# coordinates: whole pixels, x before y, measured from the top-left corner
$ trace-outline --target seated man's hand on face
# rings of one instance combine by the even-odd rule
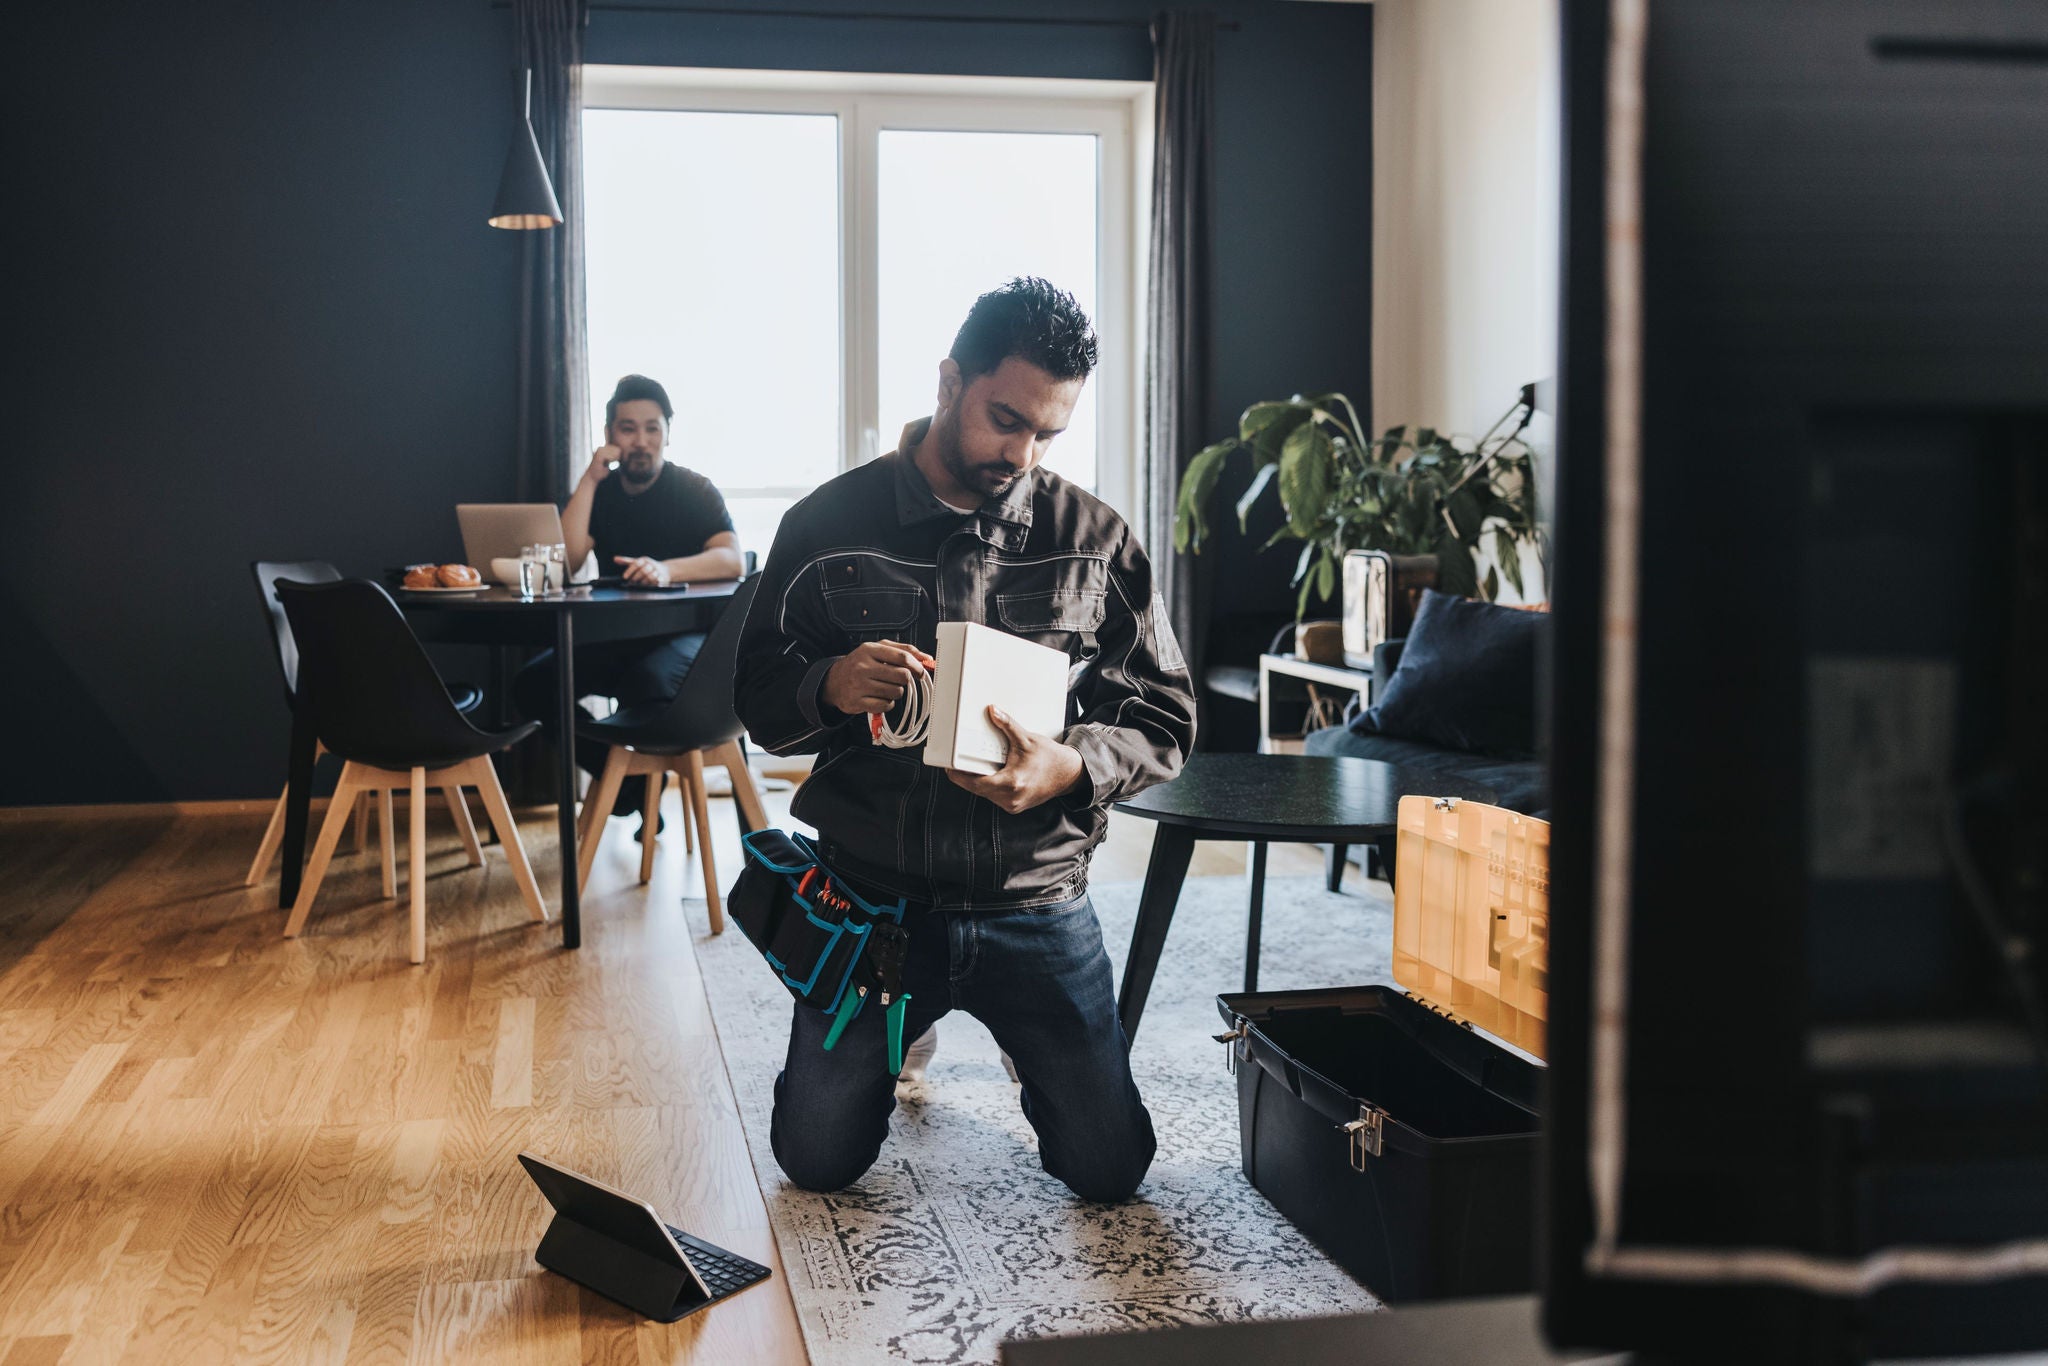
[[[958,786],[993,803],[1008,814],[1018,814],[1072,791],[1084,776],[1084,761],[1079,751],[1051,737],[1035,734],[1020,727],[1007,713],[990,706],[987,717],[1005,737],[1009,747],[1005,766],[993,774],[979,775],[948,769],[947,776]]]
[[[598,448],[594,453],[590,464],[582,476],[583,481],[593,485],[603,482],[611,472],[614,464],[623,458],[622,451],[618,446],[608,444]]]
[[[671,574],[666,562],[646,556],[633,557],[613,556],[614,563],[621,566],[621,574],[628,584],[646,584],[656,586],[667,586],[671,581]]]
[[[840,658],[827,673],[819,691],[823,701],[844,714],[883,714],[904,697],[918,675],[927,673],[936,665],[932,657],[912,646],[894,641],[865,642]]]

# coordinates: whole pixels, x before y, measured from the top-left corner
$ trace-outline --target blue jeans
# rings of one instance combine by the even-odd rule
[[[615,699],[621,710],[674,699],[707,638],[706,633],[692,632],[665,639],[606,642],[577,648],[574,653],[575,684],[580,696],[603,696]],[[557,725],[557,677],[553,649],[541,651],[517,672],[509,690],[521,716],[538,722],[551,738]],[[603,771],[609,745],[580,736],[576,740],[576,763],[594,777]]]
[[[1111,968],[1093,906],[1086,895],[1053,907],[960,913],[912,907],[905,918],[910,940],[903,984],[912,997],[905,1011],[905,1046],[954,1008],[983,1022],[1015,1065],[1022,1086],[1021,1109],[1038,1136],[1043,1168],[1084,1199],[1111,1203],[1130,1197],[1149,1167],[1156,1148],[1152,1123],[1133,1080],[1114,998]],[[861,1177],[878,1157],[895,1103],[894,1080],[887,1071],[884,1012],[872,998],[830,1053],[821,1047],[832,1020],[822,1012],[797,1003],[785,1068],[777,1080],[770,1142],[781,1169],[795,1185],[815,1191],[839,1190]]]

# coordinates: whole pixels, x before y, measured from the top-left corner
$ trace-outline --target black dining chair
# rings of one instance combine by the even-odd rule
[[[302,931],[358,791],[376,792],[385,803],[394,788],[410,793],[410,960],[419,964],[425,957],[425,815],[428,787],[440,787],[453,807],[465,808],[460,789],[476,786],[533,920],[546,921],[547,913],[490,756],[533,734],[537,722],[495,732],[480,730],[460,711],[392,598],[379,585],[355,578],[317,585],[284,579],[275,584],[298,649],[298,700],[322,745],[345,763],[284,934],[291,938]],[[484,854],[473,830],[459,821],[471,866],[481,866]]]
[[[672,700],[623,709],[611,717],[580,722],[578,736],[610,745],[605,766],[585,801],[579,831],[578,889],[586,885],[605,823],[627,778],[645,777],[640,882],[651,879],[661,800],[669,773],[677,775],[683,789],[686,849],[693,840],[701,855],[712,934],[723,933],[724,920],[710,832],[705,776],[706,765],[725,767],[741,816],[751,830],[766,828],[766,815],[738,740],[744,729],[732,706],[738,641],[760,579],[750,577],[734,592]]]
[[[250,563],[274,645],[287,708],[295,707],[299,657],[289,621],[274,593],[274,585],[283,578],[303,583],[332,583],[344,577],[331,563],[323,561],[274,562],[257,561]],[[279,796],[244,881],[250,887],[262,881],[282,844],[289,788]],[[388,793],[381,803],[384,896],[395,895],[394,838]],[[457,709],[470,714],[482,703],[482,690],[459,682],[448,687]],[[359,853],[365,845],[371,793],[362,793],[355,808],[354,849]],[[459,828],[474,829],[466,803],[455,803],[449,809]],[[326,750],[316,745],[316,760]]]

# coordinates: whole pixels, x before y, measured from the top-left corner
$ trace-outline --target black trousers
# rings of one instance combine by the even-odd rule
[[[608,642],[574,649],[575,684],[580,697],[601,696],[616,700],[621,710],[637,705],[673,700],[706,639],[705,633],[687,633],[664,640]],[[538,720],[552,737],[558,709],[554,650],[545,650],[520,669],[510,686],[514,704],[525,719]],[[576,763],[592,776],[602,773],[608,746],[579,736],[576,740]]]

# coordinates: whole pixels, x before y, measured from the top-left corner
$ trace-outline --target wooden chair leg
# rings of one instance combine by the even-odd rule
[[[286,937],[296,937],[302,930],[339,841],[350,821],[354,795],[358,789],[353,762],[344,765],[334,798],[328,810],[284,932]]]
[[[768,828],[769,823],[765,809],[752,779],[752,775],[738,742],[733,740],[711,748],[705,762],[722,766],[727,770],[735,803],[750,829],[759,830]]]
[[[396,898],[395,863],[395,828],[393,798],[390,789],[381,789],[376,793],[381,835],[381,852],[382,898],[389,900]]]
[[[491,823],[512,867],[515,879],[534,920],[546,922],[548,915],[522,844],[508,803],[489,755],[471,761],[458,781],[478,788]]]
[[[410,769],[409,812],[410,871],[409,876],[409,958],[416,965],[425,961],[426,934],[425,820],[426,806],[426,771],[423,766]],[[389,792],[383,798],[388,823]]]
[[[288,793],[281,793],[272,813],[245,879],[244,886],[255,886],[265,877],[281,846],[288,798]]]
[[[724,919],[714,860],[705,791],[703,754],[699,751],[691,751],[687,757],[689,781],[692,789],[691,802],[699,832],[699,843],[711,931],[715,935],[724,932]]]
[[[607,819],[622,787],[632,754],[622,746],[615,745],[609,750],[605,767],[595,787],[586,798],[586,816],[590,823],[579,839],[577,876],[579,892],[585,887]]]
[[[683,813],[683,826],[686,855],[695,853],[696,845],[695,821],[691,795],[692,789],[687,773],[687,765],[681,759],[674,761],[684,767],[670,770],[678,791],[680,803]]]
[[[368,832],[372,798],[372,794],[366,790],[359,794],[355,804],[352,852],[360,854],[368,848]],[[392,892],[386,891],[386,897],[390,896]]]
[[[660,806],[665,787],[666,773],[656,772],[647,774],[644,780],[646,796],[642,814],[640,883],[645,884],[651,880],[660,818]]]
[[[442,790],[452,818],[467,852],[469,867],[481,866],[484,860],[481,846],[462,787],[453,783],[443,785]]]

